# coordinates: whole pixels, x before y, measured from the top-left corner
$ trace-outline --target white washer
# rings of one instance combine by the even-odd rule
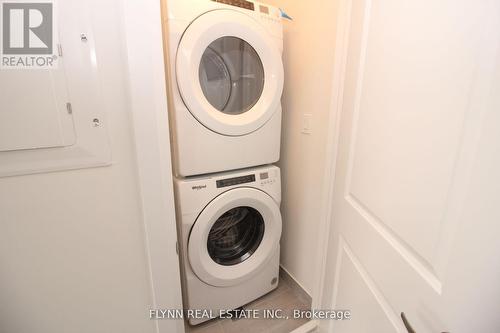
[[[220,310],[231,310],[244,305],[273,290],[278,286],[280,242],[282,223],[279,206],[281,201],[280,180],[280,169],[274,166],[265,166],[232,172],[228,172],[204,177],[175,179],[182,279],[184,304],[185,308],[193,310],[200,309],[211,310],[216,317]],[[191,324],[198,324],[211,318],[192,318],[188,319]]]
[[[188,176],[232,170],[273,163],[279,160],[281,124],[281,99],[284,77],[282,60],[283,32],[279,9],[256,2],[243,0],[168,0],[165,21],[169,68],[169,109],[171,124],[175,171],[177,175]]]

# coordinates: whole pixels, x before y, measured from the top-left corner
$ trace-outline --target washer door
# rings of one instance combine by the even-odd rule
[[[248,134],[262,127],[278,109],[283,88],[283,66],[280,52],[272,38],[258,22],[243,13],[232,10],[214,10],[199,17],[188,27],[183,36],[177,53],[176,66],[177,80],[182,99],[193,116],[207,128],[222,135],[239,136]]]
[[[235,285],[253,277],[271,259],[278,247],[281,235],[282,224],[281,215],[277,204],[270,196],[259,190],[250,188],[237,188],[221,194],[206,206],[197,219],[190,233],[188,244],[188,255],[191,266],[196,275],[204,282],[211,285],[221,287]]]

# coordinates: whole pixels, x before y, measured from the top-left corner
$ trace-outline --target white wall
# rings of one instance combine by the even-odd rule
[[[284,50],[285,88],[282,101],[284,110],[283,121],[282,152],[280,164],[283,176],[283,200],[282,209],[284,221],[282,243],[282,266],[312,295],[317,279],[317,258],[318,230],[321,224],[325,174],[325,153],[328,137],[333,71],[333,46],[335,38],[335,1],[270,0],[266,2],[282,8],[294,19],[290,22],[285,21],[285,46]],[[308,135],[302,133],[303,114],[312,114],[312,132]]]
[[[94,332],[146,333],[155,331],[155,322],[148,319],[148,311],[152,304],[152,296],[141,209],[129,101],[126,51],[121,0],[92,0],[92,23],[96,38],[97,60],[100,67],[106,117],[113,157],[113,166],[107,167],[0,179],[0,332],[21,333]]]

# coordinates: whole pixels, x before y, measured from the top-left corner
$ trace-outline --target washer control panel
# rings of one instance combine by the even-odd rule
[[[220,188],[232,186],[255,182],[256,178],[254,174],[250,175],[231,178],[217,180],[216,183],[217,188]]]
[[[276,180],[276,175],[272,174],[270,174],[270,171],[265,171],[267,172],[263,172],[259,173],[259,177],[261,185],[273,184]]]
[[[198,214],[209,202],[223,193],[242,188],[252,188],[261,190],[273,198],[277,203],[281,203],[281,190],[280,169],[272,165],[263,166],[245,169],[241,170],[229,171],[217,174],[210,174],[202,176],[183,178],[174,177],[176,200],[179,211],[183,214]]]
[[[260,185],[265,185],[272,184],[276,182],[276,174],[275,170],[266,170],[259,173],[245,175],[234,177],[218,179],[216,181],[216,188],[221,188],[241,185],[244,184],[255,183],[256,181],[260,181]]]

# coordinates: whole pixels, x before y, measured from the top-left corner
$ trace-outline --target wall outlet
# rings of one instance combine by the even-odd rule
[[[303,114],[302,128],[301,132],[304,134],[308,134],[308,135],[312,133],[312,114]]]

